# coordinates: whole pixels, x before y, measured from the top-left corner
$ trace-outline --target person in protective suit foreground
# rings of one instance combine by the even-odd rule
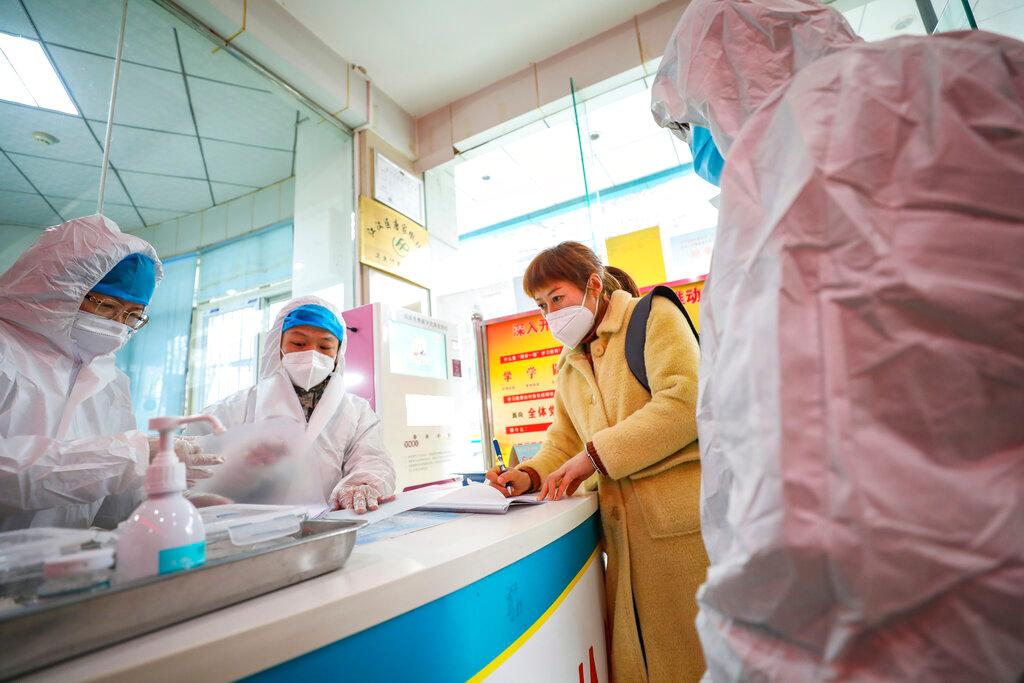
[[[1024,43],[978,31],[861,42],[838,12],[811,0],[693,0],[669,43],[654,86],[652,112],[668,128],[707,127],[724,157],[720,222],[701,314],[702,353],[698,418],[702,465],[702,530],[712,564],[699,594],[698,627],[712,680],[1019,681],[1024,671],[1024,223]]]
[[[144,311],[162,275],[161,264],[150,243],[120,231],[116,224],[99,214],[47,229],[0,278],[0,531],[36,526],[86,527],[93,525],[112,527],[125,518],[143,498],[142,483],[156,440],[137,430],[129,393],[128,378],[115,366],[114,353],[149,320]],[[192,479],[210,475],[208,464],[217,464],[218,457],[205,455],[187,439],[175,438],[175,449]]]

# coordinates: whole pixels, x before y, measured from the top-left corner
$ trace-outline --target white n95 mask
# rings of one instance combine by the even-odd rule
[[[328,377],[335,368],[336,360],[315,350],[309,350],[283,354],[282,363],[289,377],[294,385],[306,390],[318,384]]]
[[[120,322],[112,320],[84,311],[76,311],[70,335],[75,342],[83,358],[87,360],[116,352],[126,343],[130,336],[131,330],[128,326]]]
[[[585,306],[587,289],[585,291],[583,302],[579,305],[565,307],[556,311],[546,314],[545,318],[554,337],[568,348],[575,348],[593,327],[595,319],[595,313]]]

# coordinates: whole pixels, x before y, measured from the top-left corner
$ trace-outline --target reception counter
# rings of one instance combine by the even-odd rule
[[[328,678],[358,681],[435,681],[496,680],[607,681],[602,558],[598,548],[600,532],[596,495],[588,494],[545,505],[514,509],[504,515],[471,515],[393,539],[357,546],[343,569],[36,672],[29,681],[114,680],[134,681],[233,680],[249,677],[267,681]]]

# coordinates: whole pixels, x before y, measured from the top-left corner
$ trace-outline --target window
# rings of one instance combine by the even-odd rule
[[[0,32],[0,99],[40,108],[49,109],[73,115],[79,114],[51,63],[39,42],[25,38]]]
[[[260,355],[265,331],[277,313],[290,297],[289,292],[277,292],[273,294],[239,296],[200,306],[196,308],[193,352],[190,357],[189,412],[196,412],[236,392],[254,385],[258,380]]]

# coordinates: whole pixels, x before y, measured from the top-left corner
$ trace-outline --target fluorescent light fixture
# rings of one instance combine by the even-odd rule
[[[38,41],[33,40],[0,32],[0,99],[6,100],[40,108],[54,110],[74,115],[79,115],[60,79]]]

